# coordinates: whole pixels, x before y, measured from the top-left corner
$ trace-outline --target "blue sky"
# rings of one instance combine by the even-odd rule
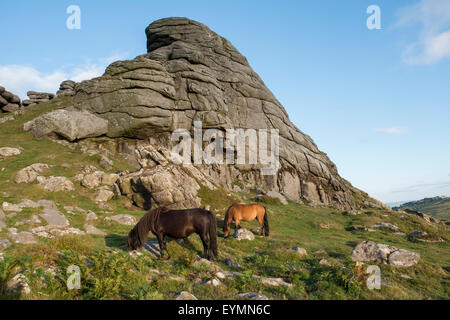
[[[156,19],[172,16],[184,16],[201,22],[228,39],[241,51],[287,110],[292,121],[303,131],[311,136],[322,150],[335,162],[341,175],[376,198],[386,202],[403,201],[438,195],[450,195],[450,125],[450,0],[408,0],[398,1],[378,0],[258,1],[254,0],[226,1],[152,1],[50,0],[32,1],[0,1],[0,40],[0,85],[22,96],[29,89],[56,92],[59,82],[67,78],[82,80],[102,74],[106,65],[114,60],[132,58],[146,52],[145,27]],[[368,5],[377,4],[381,10],[381,30],[369,30],[366,25]],[[66,8],[77,4],[81,9],[81,30],[68,30]]]

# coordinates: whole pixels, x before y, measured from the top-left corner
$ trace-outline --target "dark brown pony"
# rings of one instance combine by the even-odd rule
[[[261,235],[269,236],[269,225],[268,221],[267,210],[264,206],[257,204],[233,204],[227,211],[225,216],[224,223],[223,227],[224,237],[228,237],[230,230],[230,225],[233,220],[235,221],[235,230],[240,228],[240,221],[252,221],[258,219],[259,223],[261,227]]]
[[[161,258],[165,250],[168,254],[168,258],[171,258],[166,246],[165,236],[168,236],[175,239],[183,239],[189,237],[192,233],[197,233],[200,237],[203,244],[205,257],[211,259],[217,256],[217,226],[215,216],[209,211],[202,209],[176,210],[168,210],[165,208],[158,208],[148,212],[129,233],[127,242],[128,246],[128,250],[136,250],[142,247],[147,242],[149,230],[157,237],[161,251]]]

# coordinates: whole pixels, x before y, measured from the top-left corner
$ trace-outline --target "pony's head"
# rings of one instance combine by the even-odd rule
[[[129,232],[127,240],[127,247],[129,251],[140,249],[147,240],[149,231],[155,231],[158,227],[160,214],[166,211],[167,209],[161,207],[150,211],[143,217],[141,219],[133,229]]]

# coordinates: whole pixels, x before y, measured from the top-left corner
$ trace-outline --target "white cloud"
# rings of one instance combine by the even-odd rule
[[[409,132],[407,128],[403,127],[392,127],[388,128],[378,128],[374,130],[377,132],[389,134],[396,135],[403,135],[408,133]]]
[[[446,0],[421,0],[416,4],[405,7],[399,11],[396,27],[409,27],[419,24],[420,28],[417,40],[407,46],[404,51],[402,57],[406,63],[415,64],[434,64],[446,58],[450,58],[450,1]]]
[[[4,87],[9,91],[20,96],[23,99],[27,99],[26,92],[31,90],[55,93],[59,88],[61,82],[68,79],[79,82],[100,76],[104,73],[105,69],[110,63],[125,58],[121,55],[98,59],[97,63],[87,63],[83,65],[77,66],[64,70],[57,70],[46,73],[40,71],[30,66],[20,65],[0,65],[0,85]]]

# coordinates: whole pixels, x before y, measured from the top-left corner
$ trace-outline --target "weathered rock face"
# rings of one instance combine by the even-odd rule
[[[104,76],[77,84],[66,82],[64,87],[72,97],[74,109],[86,111],[107,121],[107,129],[82,135],[58,133],[71,140],[106,133],[107,137],[139,139],[154,147],[171,149],[170,134],[177,129],[193,130],[193,121],[202,121],[204,129],[278,129],[280,134],[280,169],[274,176],[262,176],[258,165],[202,165],[197,167],[211,182],[231,190],[236,179],[242,181],[245,189],[257,188],[279,192],[296,201],[303,199],[315,205],[332,205],[341,209],[350,209],[359,206],[354,198],[363,199],[368,197],[340,177],[335,166],[326,155],[319,150],[311,138],[302,132],[290,121],[284,108],[250,66],[245,57],[227,40],[221,37],[202,24],[185,18],[168,18],[153,22],[146,30],[148,53],[133,60],[115,62],[108,67]],[[157,190],[163,203],[171,197],[176,197],[173,192]],[[43,129],[51,122],[44,119],[40,125]],[[154,188],[141,183],[145,192]],[[40,130],[32,129],[39,135]]]

